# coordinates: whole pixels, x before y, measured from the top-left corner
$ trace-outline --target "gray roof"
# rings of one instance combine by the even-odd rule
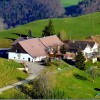
[[[69,49],[70,50],[84,50],[87,46],[88,45],[92,48],[94,46],[95,42],[93,41],[70,41],[69,43],[68,41]]]

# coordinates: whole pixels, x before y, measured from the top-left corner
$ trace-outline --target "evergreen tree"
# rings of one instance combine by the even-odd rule
[[[85,60],[86,60],[82,52],[81,53],[80,50],[76,56],[76,67],[80,69],[81,70],[85,70],[86,68],[85,64]]]
[[[31,30],[29,29],[28,33],[28,37],[32,38],[32,34],[33,34]]]
[[[45,26],[44,30],[42,31],[43,33],[42,32],[42,37],[46,36],[50,36],[50,34],[48,30],[49,30],[48,27],[49,26]]]
[[[42,30],[43,34],[42,32],[42,37],[45,36],[50,36],[55,34],[54,27],[52,21],[53,20],[49,20],[49,24],[46,26],[45,27],[43,31]]]
[[[50,34],[50,35],[54,35],[55,34],[54,31],[55,33],[54,27],[52,21],[53,20],[49,20],[48,29],[50,30],[48,30]]]

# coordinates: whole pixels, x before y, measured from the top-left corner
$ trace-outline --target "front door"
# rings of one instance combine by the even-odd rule
[[[30,62],[30,58],[28,58],[29,63]]]

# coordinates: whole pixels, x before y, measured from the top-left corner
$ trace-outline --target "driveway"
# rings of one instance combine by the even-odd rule
[[[31,76],[32,75],[38,76],[40,73],[44,68],[44,66],[37,62],[31,63],[32,62],[27,62],[26,64],[28,68],[28,72]]]

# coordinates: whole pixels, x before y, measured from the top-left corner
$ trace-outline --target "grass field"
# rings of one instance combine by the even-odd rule
[[[72,6],[73,5],[77,5],[78,3],[79,2],[83,0],[60,0],[61,2],[64,6],[65,7]]]
[[[0,57],[0,88],[7,85],[12,84],[18,81],[20,81],[20,79],[25,79],[27,76],[25,73],[16,69],[17,68],[24,67],[22,65],[13,61],[9,61],[5,59],[1,59]]]
[[[52,19],[55,29],[55,33],[57,34],[62,30],[64,30],[67,34],[68,37],[65,38],[68,39],[70,38],[74,40],[84,39],[89,36],[91,35],[95,35],[100,34],[100,12],[96,13],[94,13],[86,15],[80,16],[81,17],[67,18],[56,18]],[[49,19],[45,19],[47,20],[41,20],[35,21],[25,25],[19,26],[18,27],[7,30],[4,30],[0,32],[0,40],[2,37],[2,42],[3,44],[3,39],[12,38],[18,38],[18,34],[17,36],[16,33],[21,34],[27,34],[28,30],[31,29],[33,33],[34,36],[37,37],[41,37],[42,31],[44,28],[48,23]],[[10,45],[8,44],[7,44],[5,45]],[[5,39],[4,42],[5,44]]]
[[[12,40],[8,39],[0,38],[0,48],[8,48],[12,46],[10,45],[14,42]]]
[[[62,60],[58,61],[56,60],[51,63],[49,63],[51,64],[45,67],[47,68],[43,71],[42,75],[44,73],[53,73],[51,74],[50,74],[48,78],[51,78],[47,81],[51,82],[49,84],[57,89],[62,90],[60,91],[64,91],[64,98],[67,99],[89,99],[100,98],[100,96],[95,96],[100,93],[100,91],[96,91],[95,88],[100,88],[100,77],[96,78],[93,83],[92,79],[86,71],[84,71],[80,70],[75,67],[72,67],[67,64],[63,61]],[[6,91],[1,94],[0,95],[0,99],[29,99],[29,97],[18,90],[14,89],[11,89]],[[97,65],[100,66],[100,62],[92,64],[93,63],[89,63],[91,62],[85,64],[88,66],[87,68]],[[61,70],[58,70],[58,68],[61,68]]]
[[[5,91],[1,94],[0,95],[0,99],[29,99],[25,94],[14,88],[12,89],[8,89],[10,90]]]
[[[65,94],[64,97],[64,98],[73,99],[92,99],[97,97],[95,97],[99,92],[100,94],[100,91],[96,91],[95,88],[100,88],[100,77],[96,78],[94,82],[93,83],[92,79],[86,71],[84,71],[80,70],[75,67],[66,67],[69,66],[63,63],[62,62],[60,66],[59,67],[59,61],[58,63],[58,67],[57,65],[56,67],[57,61],[55,65],[55,63],[51,66],[53,67],[49,66],[47,71],[49,72],[50,70],[50,73],[53,68],[53,71],[57,71],[59,69],[57,68],[66,69],[64,70],[60,70],[58,73],[51,75],[52,84],[55,86],[57,86],[55,87],[60,89],[58,90],[63,90]],[[92,64],[91,62],[91,66],[93,66],[96,64]],[[90,64],[87,64],[87,66],[90,66]],[[100,67],[100,63],[98,63],[99,65]],[[61,67],[63,65],[65,66]],[[98,97],[99,99],[100,97],[100,96]]]

